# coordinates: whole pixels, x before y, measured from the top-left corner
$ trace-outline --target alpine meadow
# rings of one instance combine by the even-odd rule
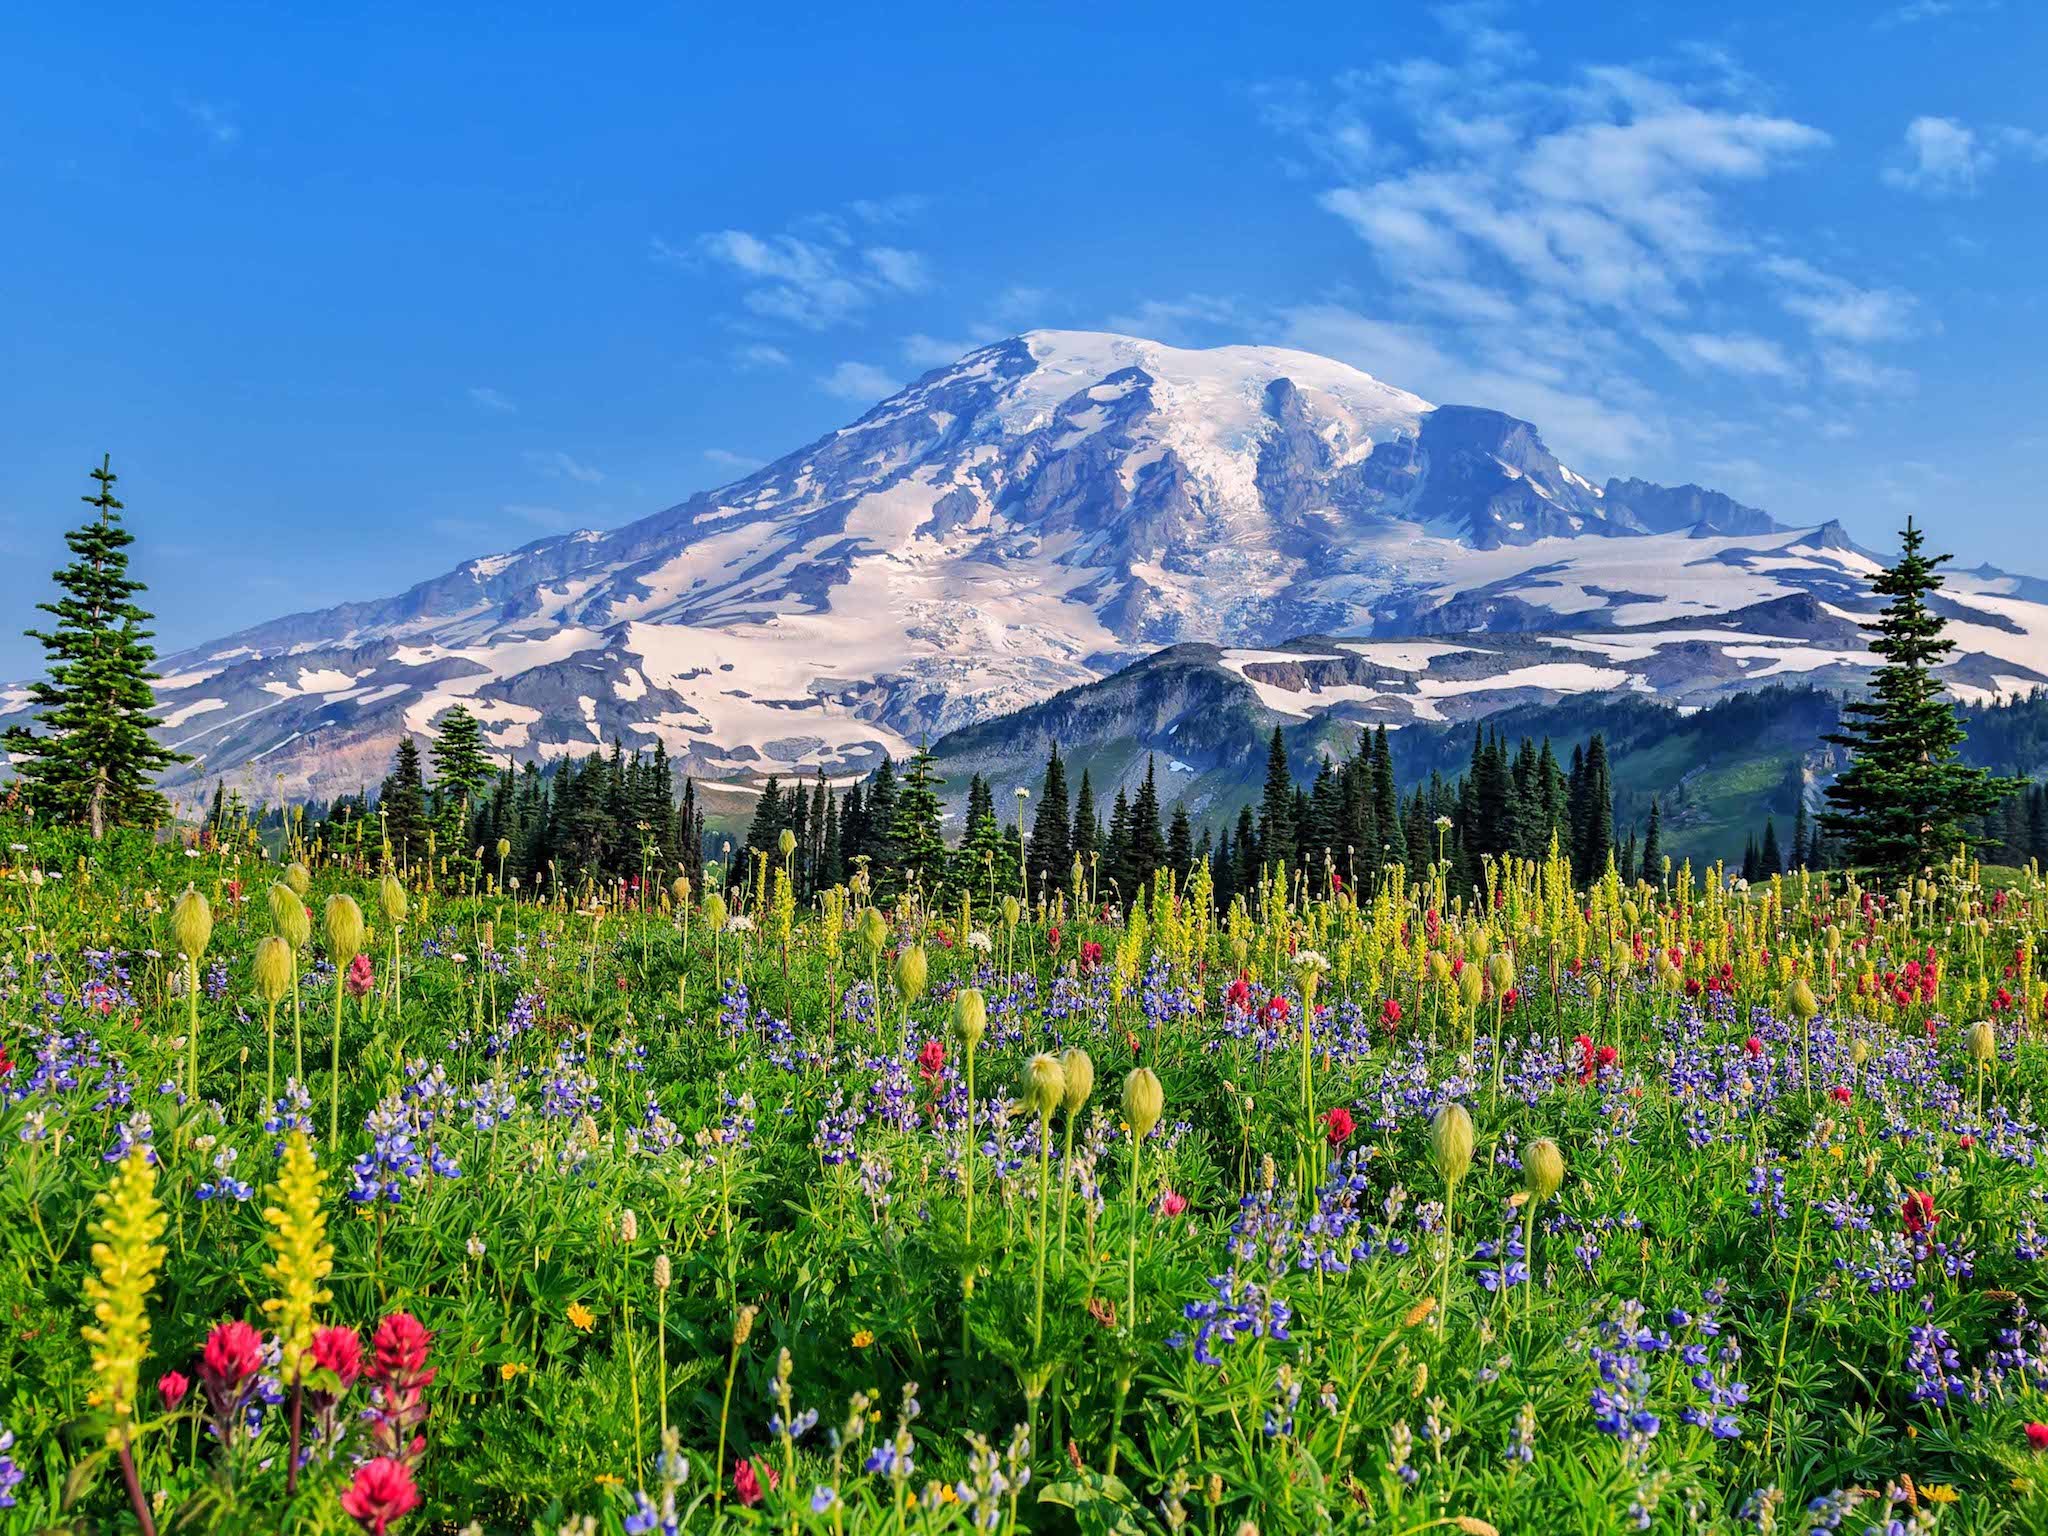
[[[433,9],[175,18],[101,5],[0,23],[20,71],[0,177],[17,216],[1,433],[0,838],[0,1536],[927,1536],[972,1532],[1107,1536],[2023,1536],[2048,1529],[2048,911],[2048,561],[2039,556],[2040,220],[2048,18],[1994,2],[1669,11],[1480,0],[1383,15],[1148,6],[1081,21],[1016,10],[549,16],[519,0],[482,23]]]

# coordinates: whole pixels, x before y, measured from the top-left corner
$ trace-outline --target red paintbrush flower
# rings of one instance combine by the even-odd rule
[[[1917,1237],[1938,1223],[1934,1202],[1930,1193],[1922,1191],[1914,1191],[1907,1194],[1901,1204],[1901,1217],[1907,1233]]]
[[[362,1349],[360,1340],[353,1328],[331,1327],[316,1331],[311,1342],[311,1358],[316,1369],[333,1372],[343,1390],[353,1384],[362,1371]]]
[[[372,1536],[384,1536],[391,1524],[419,1506],[421,1501],[411,1472],[401,1461],[382,1455],[359,1466],[349,1487],[340,1497],[343,1510]]]
[[[759,1504],[764,1496],[761,1474],[765,1473],[767,1489],[775,1489],[780,1479],[775,1469],[764,1462],[757,1468],[751,1460],[741,1459],[735,1463],[733,1478],[735,1495],[742,1505],[749,1507]]]
[[[1348,1110],[1340,1106],[1327,1110],[1321,1118],[1326,1128],[1326,1139],[1331,1149],[1339,1148],[1351,1137],[1355,1129],[1353,1118]]]

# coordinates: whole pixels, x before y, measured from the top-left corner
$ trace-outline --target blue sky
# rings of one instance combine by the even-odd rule
[[[167,649],[283,612],[391,592],[480,552],[655,511],[843,423],[885,391],[978,342],[1033,325],[1118,328],[1186,344],[1275,341],[1331,353],[1434,400],[1492,405],[1530,418],[1581,472],[1707,482],[1797,521],[1837,517],[1873,545],[1912,510],[1961,556],[2048,575],[2037,467],[2048,444],[2043,242],[2048,233],[2048,8],[2015,0],[1722,4],[1292,5],[1273,23],[1252,6],[970,7],[612,7],[605,25],[512,1],[464,8],[158,7],[14,7],[1,16],[0,289],[0,675],[20,675],[38,652],[13,634],[45,591],[90,464],[113,452]]]

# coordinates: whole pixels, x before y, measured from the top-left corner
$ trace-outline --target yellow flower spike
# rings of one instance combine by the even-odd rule
[[[278,1176],[270,1191],[273,1203],[263,1211],[264,1220],[274,1229],[266,1238],[274,1257],[264,1265],[264,1274],[277,1286],[277,1294],[261,1303],[263,1312],[270,1320],[281,1345],[280,1380],[289,1386],[302,1380],[313,1339],[315,1309],[331,1300],[331,1293],[322,1283],[333,1269],[333,1248],[327,1237],[327,1221],[322,1205],[323,1177],[304,1132],[294,1129],[287,1138]]]
[[[137,1144],[117,1166],[107,1189],[94,1197],[103,1214],[91,1229],[95,1240],[89,1253],[97,1272],[86,1279],[84,1293],[93,1306],[94,1322],[82,1327],[97,1381],[87,1400],[111,1415],[106,1441],[114,1447],[122,1443],[136,1406],[140,1368],[147,1355],[150,1325],[146,1304],[167,1252],[159,1242],[168,1222],[154,1192],[157,1171],[146,1147]]]

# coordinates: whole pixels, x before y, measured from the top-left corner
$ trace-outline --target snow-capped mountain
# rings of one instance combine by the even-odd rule
[[[1598,486],[1556,461],[1532,425],[1484,408],[1434,405],[1339,362],[1265,346],[1189,351],[1111,334],[1036,331],[986,347],[922,378],[848,425],[746,477],[611,532],[577,532],[472,561],[394,598],[290,616],[166,658],[158,691],[165,739],[202,758],[185,781],[224,775],[258,793],[333,793],[381,778],[400,731],[424,732],[458,699],[476,713],[501,757],[547,759],[660,739],[700,777],[862,769],[878,753],[1022,707],[1179,641],[1229,646],[1245,679],[1290,694],[1289,713],[1344,702],[1393,718],[1441,718],[1444,700],[1488,689],[1445,674],[1487,667],[1480,642],[1440,647],[1425,689],[1384,637],[1543,634],[1540,688],[1683,692],[1707,655],[1723,680],[1856,672],[1854,617],[1872,608],[1863,579],[1877,564],[1832,526],[1797,531],[1715,492],[1612,479]],[[1979,698],[2048,682],[2048,586],[1986,569],[1951,577],[1959,694]],[[1315,661],[1258,655],[1301,635],[1358,637]]]

